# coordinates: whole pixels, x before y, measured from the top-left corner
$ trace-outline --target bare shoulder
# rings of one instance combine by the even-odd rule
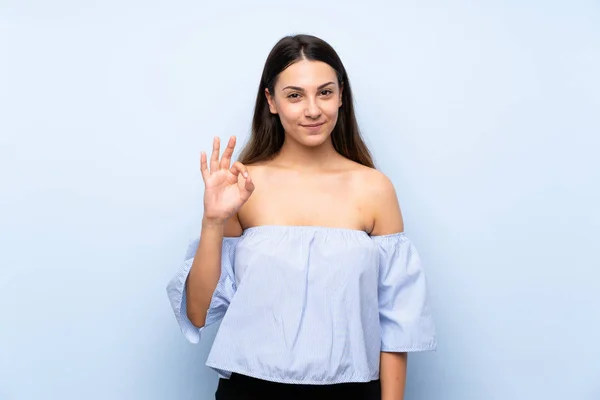
[[[386,197],[395,196],[395,189],[392,182],[385,174],[378,170],[353,162],[348,164],[348,170],[353,179],[352,179],[356,189],[365,194],[370,198],[382,196]]]
[[[396,190],[392,181],[382,172],[373,168],[363,167],[357,175],[357,184],[360,190],[364,195],[364,200],[373,214],[374,223],[371,235],[383,235],[401,232],[404,230],[404,224]]]
[[[269,170],[269,165],[268,163],[260,162],[262,163],[258,163],[247,165],[246,166],[250,175],[251,175],[253,180],[257,180],[255,179],[261,180],[264,176],[268,174]]]
[[[371,194],[390,194],[390,192],[395,193],[395,189],[390,179],[382,172],[376,169],[367,167],[361,165],[357,170],[356,176],[358,179],[357,184],[361,186],[363,190],[367,191]]]
[[[242,235],[244,229],[240,220],[240,214],[243,213],[243,210],[247,205],[243,205],[241,209],[235,214],[230,218],[226,222],[224,228],[224,236],[229,237],[238,237]],[[261,164],[253,164],[251,165],[245,165],[247,169],[250,176],[257,187],[260,187],[260,184],[256,185],[257,182],[264,180],[265,172],[265,165]],[[245,180],[241,175],[237,178],[239,182]]]
[[[245,226],[249,226],[252,219],[252,216],[256,214],[256,210],[261,202],[261,198],[268,194],[268,185],[271,169],[267,163],[263,162],[244,165],[247,169],[255,188],[252,194],[248,200],[228,222],[226,229],[227,231],[242,234]],[[243,186],[245,178],[240,175],[238,178],[238,184]]]

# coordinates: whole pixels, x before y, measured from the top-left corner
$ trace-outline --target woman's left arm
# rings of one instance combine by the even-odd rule
[[[404,226],[403,219],[395,189],[391,181],[384,175],[378,171],[373,171],[374,176],[369,179],[370,195],[369,199],[374,213],[374,220],[373,229],[370,235],[385,235],[392,234],[404,231]],[[382,400],[402,400],[404,397],[407,367],[407,353],[381,352],[380,361],[380,377],[382,393]]]
[[[381,395],[381,400],[403,400],[406,380],[407,362],[407,352],[401,353],[381,352],[380,361],[380,373]]]

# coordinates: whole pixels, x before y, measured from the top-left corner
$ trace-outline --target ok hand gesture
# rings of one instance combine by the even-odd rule
[[[237,161],[230,166],[231,160],[235,146],[236,139],[233,135],[229,140],[228,144],[220,160],[219,161],[220,147],[220,139],[217,137],[214,138],[209,170],[207,163],[207,157],[205,152],[201,152],[201,172],[205,184],[204,203],[204,218],[215,222],[222,223],[235,214],[239,209],[250,197],[255,187],[249,175],[247,167]]]

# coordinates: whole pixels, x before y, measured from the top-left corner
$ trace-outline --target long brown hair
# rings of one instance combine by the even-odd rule
[[[279,74],[290,65],[302,59],[325,62],[336,71],[339,86],[342,88],[342,105],[339,110],[337,123],[331,135],[334,148],[339,153],[349,159],[375,169],[371,155],[360,134],[354,110],[352,92],[348,76],[341,60],[333,48],[327,43],[321,39],[310,35],[285,36],[273,47],[266,60],[257,94],[250,139],[240,153],[239,160],[244,164],[251,164],[270,159],[278,153],[284,142],[284,130],[278,115],[270,113],[265,93],[265,88],[274,94],[274,87]]]

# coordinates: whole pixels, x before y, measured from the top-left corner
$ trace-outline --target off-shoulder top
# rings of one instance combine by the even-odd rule
[[[206,363],[225,379],[233,372],[275,382],[313,384],[328,384],[348,382],[365,382],[379,378],[380,352],[406,352],[435,350],[437,346],[434,323],[428,300],[426,279],[419,254],[404,232],[373,237],[361,230],[312,226],[270,226],[248,227],[240,237],[225,237],[222,244],[221,275],[212,298],[204,326],[198,329],[188,319],[186,311],[186,281],[200,239],[193,241],[179,270],[167,286],[168,297],[183,335],[192,343],[197,343],[204,327],[220,321],[220,325]]]

